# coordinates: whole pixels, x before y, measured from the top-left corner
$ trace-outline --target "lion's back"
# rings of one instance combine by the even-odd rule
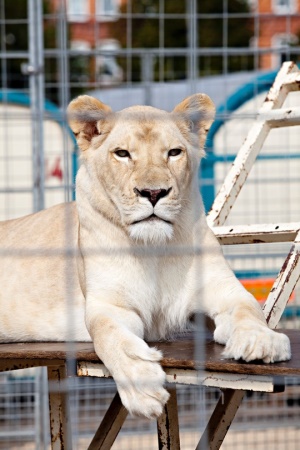
[[[63,203],[41,211],[15,219],[0,222],[0,249],[11,248],[21,249],[25,250],[37,248],[41,250],[43,248],[47,249],[53,247],[61,246],[64,240],[68,243],[74,244],[74,239],[78,234],[78,217],[75,202],[70,203]]]
[[[1,328],[10,327],[11,320],[24,325],[48,318],[48,321],[55,320],[65,310],[68,299],[72,300],[74,306],[82,303],[83,298],[78,277],[77,259],[78,245],[78,217],[75,203],[67,203],[52,207],[34,214],[0,223],[0,294]],[[27,335],[31,336],[29,330]]]

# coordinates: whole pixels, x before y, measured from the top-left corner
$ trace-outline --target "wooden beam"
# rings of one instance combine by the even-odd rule
[[[222,444],[229,428],[242,401],[246,391],[227,389],[222,391],[222,394],[212,415],[211,416],[206,428],[202,435],[199,443],[196,448],[196,450],[218,450]]]
[[[88,448],[88,450],[109,450],[112,446],[128,414],[128,412],[122,404],[121,400],[118,393],[117,393],[114,398],[101,423],[95,434],[95,435]]]
[[[212,227],[212,230],[219,241],[221,245],[246,244],[261,243],[284,242],[293,242],[295,239],[300,229],[300,222],[295,223],[282,223],[266,224],[244,225],[222,226]]]
[[[176,387],[166,389],[170,394],[170,398],[165,406],[162,414],[157,420],[158,444],[159,450],[180,450],[180,438],[179,434],[178,413],[177,404]]]
[[[52,450],[72,450],[72,445],[70,419],[68,406],[68,394],[66,382],[66,378],[67,374],[65,365],[62,365],[54,367],[56,366],[47,367],[48,373],[49,397],[50,426],[51,440],[51,446]]]

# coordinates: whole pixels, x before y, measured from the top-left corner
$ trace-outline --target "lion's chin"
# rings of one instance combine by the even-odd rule
[[[129,228],[130,236],[132,239],[140,243],[146,244],[157,245],[161,245],[166,243],[172,239],[173,235],[173,226],[169,223],[162,220],[151,220],[147,221],[143,221],[132,224]]]

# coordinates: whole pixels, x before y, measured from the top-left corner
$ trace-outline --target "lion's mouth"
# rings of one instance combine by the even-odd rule
[[[153,213],[153,214],[143,219],[133,222],[132,225],[139,223],[145,222],[149,222],[162,221],[169,224],[173,224],[171,222],[162,218],[157,216]]]

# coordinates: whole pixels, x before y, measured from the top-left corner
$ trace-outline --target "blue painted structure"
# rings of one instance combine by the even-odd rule
[[[214,178],[214,164],[217,162],[230,162],[234,160],[236,155],[227,155],[223,156],[214,154],[214,139],[217,132],[225,122],[224,117],[225,113],[230,113],[241,107],[246,102],[250,100],[262,92],[269,90],[272,85],[277,74],[277,71],[272,71],[254,78],[252,82],[247,83],[236,91],[223,103],[217,107],[216,114],[216,119],[212,125],[207,137],[206,146],[206,150],[207,154],[206,158],[202,160],[200,171],[200,178],[204,181],[201,190],[206,210],[208,211],[212,205],[215,197],[215,191],[213,182]]]

